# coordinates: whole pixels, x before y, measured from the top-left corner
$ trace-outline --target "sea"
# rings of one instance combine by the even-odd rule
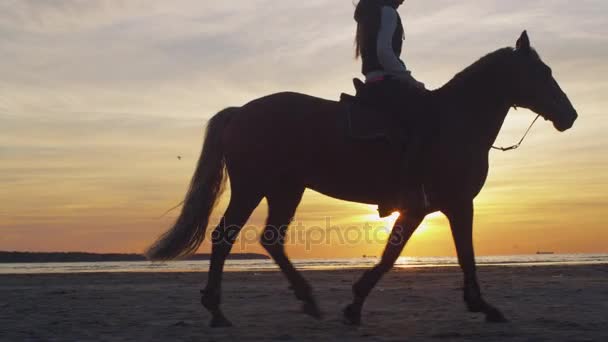
[[[0,274],[65,274],[72,273],[149,272],[202,272],[207,271],[210,261],[190,261],[156,262],[138,261],[136,262],[82,262],[60,263],[14,263],[0,264]],[[561,265],[608,265],[608,254],[536,254],[532,255],[486,256],[477,256],[476,261],[479,266],[506,266],[515,267]],[[380,260],[376,257],[363,257],[361,258],[337,259],[296,259],[292,261],[299,270],[320,270],[361,269],[370,268]],[[458,262],[455,257],[400,257],[396,263],[395,268],[458,267]],[[274,271],[279,269],[272,260],[227,260],[224,270],[228,272]]]

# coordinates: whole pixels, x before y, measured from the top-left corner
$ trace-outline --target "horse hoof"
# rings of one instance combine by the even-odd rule
[[[320,319],[322,318],[322,314],[319,308],[314,299],[310,299],[304,303],[302,307],[302,311],[306,314],[316,319]]]
[[[211,321],[210,323],[210,327],[213,328],[221,328],[232,327],[233,325],[227,318],[222,315],[223,316],[214,316]]]
[[[474,313],[479,313],[484,311],[484,307],[488,304],[483,303],[485,302],[475,301],[469,301],[471,302],[466,302],[466,305],[469,312]]]
[[[484,312],[486,316],[486,322],[491,323],[504,323],[508,322],[508,321],[502,313],[497,309],[492,307],[493,308],[491,308]]]
[[[349,325],[360,326],[361,324],[361,313],[360,309],[355,308],[352,304],[349,304],[343,311],[344,322]]]

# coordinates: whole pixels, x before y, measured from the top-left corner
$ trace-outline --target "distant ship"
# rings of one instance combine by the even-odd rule
[[[539,255],[551,255],[555,254],[554,252],[546,251],[537,251],[536,254]]]

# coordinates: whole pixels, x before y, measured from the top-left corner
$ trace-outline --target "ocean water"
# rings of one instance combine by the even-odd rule
[[[143,262],[86,262],[64,263],[24,263],[0,264],[0,274],[90,273],[101,272],[195,272],[208,271],[209,261],[181,261],[161,263]],[[484,256],[480,256],[476,258],[478,266],[511,266],[515,267],[557,265],[587,265],[608,264],[608,254],[542,254],[540,255]],[[362,268],[370,268],[379,261],[375,256],[365,258],[337,259],[310,259],[292,260],[299,270],[324,270]],[[400,268],[425,267],[458,267],[457,259],[453,257],[400,257],[395,267]],[[279,269],[272,260],[230,260],[226,262],[225,270],[234,272],[243,271],[270,271]]]

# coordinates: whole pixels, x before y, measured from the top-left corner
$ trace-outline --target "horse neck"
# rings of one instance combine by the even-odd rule
[[[443,107],[440,115],[450,118],[445,122],[450,122],[449,126],[457,127],[466,131],[465,136],[474,140],[474,144],[485,150],[490,150],[496,139],[503,125],[505,118],[513,104],[508,89],[508,74],[489,67],[485,70],[461,78],[456,84],[448,84],[437,91],[444,98],[439,101]],[[459,121],[457,125],[453,126],[454,121]],[[462,130],[457,134],[462,135]]]

